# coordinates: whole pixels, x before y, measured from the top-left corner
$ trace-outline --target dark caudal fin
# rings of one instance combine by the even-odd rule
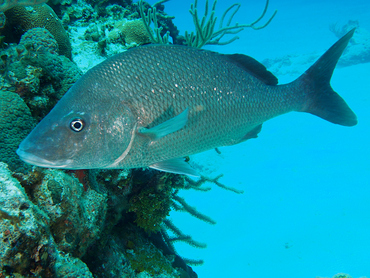
[[[342,98],[334,91],[330,85],[330,81],[335,67],[340,57],[354,33],[355,29],[353,29],[340,39],[315,62],[297,81],[299,81],[301,86],[303,86],[308,99],[302,111],[313,114],[333,123],[345,126],[353,126],[357,124],[357,117]]]

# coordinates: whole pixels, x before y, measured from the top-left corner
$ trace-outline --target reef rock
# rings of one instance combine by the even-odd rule
[[[42,267],[50,263],[50,257],[47,253],[51,243],[48,231],[48,225],[49,219],[47,215],[40,210],[29,199],[24,189],[16,179],[12,176],[5,163],[0,163],[0,258],[0,273],[17,274],[28,276],[38,274],[45,271]]]
[[[12,174],[5,163],[0,163],[0,273],[7,275],[22,275],[26,277],[93,277],[85,263],[79,259],[85,253],[87,248],[99,238],[105,219],[107,208],[106,195],[92,190],[85,190],[78,180],[60,170],[39,170],[35,167],[28,175]]]
[[[59,250],[66,253],[70,253],[77,257],[83,256],[87,249],[99,236],[104,223],[107,210],[107,198],[105,194],[101,194],[91,189],[84,189],[83,185],[75,178],[59,170],[46,169],[39,172],[44,176],[40,184],[36,184],[33,190],[33,196],[40,209],[44,211],[50,219],[50,230],[57,245]]]

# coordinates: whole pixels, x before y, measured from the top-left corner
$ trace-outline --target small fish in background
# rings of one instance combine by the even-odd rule
[[[113,168],[126,168],[149,167],[164,171],[197,176],[196,172],[184,161],[183,157],[219,147],[237,144],[256,137],[261,130],[262,123],[276,116],[293,111],[308,112],[333,123],[345,126],[353,126],[357,124],[356,116],[340,96],[330,87],[330,80],[337,62],[354,33],[354,28],[338,41],[312,66],[301,76],[290,84],[279,85],[276,77],[261,64],[252,58],[242,54],[226,55],[185,46],[171,45],[151,45],[138,47],[112,57],[91,69],[71,87],[66,94],[20,145],[17,152],[21,159],[28,163],[43,167],[70,169]]]

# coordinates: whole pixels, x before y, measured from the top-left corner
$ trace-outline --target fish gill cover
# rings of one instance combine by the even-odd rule
[[[266,17],[269,1],[258,19],[248,24],[233,24],[232,20],[239,8],[239,4],[231,5],[219,19],[215,14],[217,0],[212,5],[206,0],[205,16],[199,16],[197,0],[190,8],[196,32],[187,32],[181,36],[171,17],[164,12],[163,0],[151,5],[143,1],[124,1],[120,4],[112,4],[108,1],[62,1],[54,0],[40,6],[26,6],[39,3],[4,1],[4,26],[1,30],[2,43],[1,58],[2,105],[1,122],[8,126],[2,128],[1,149],[0,182],[0,277],[12,277],[18,275],[28,277],[145,277],[198,277],[189,265],[201,265],[203,260],[182,258],[176,251],[173,243],[183,242],[198,248],[205,248],[206,244],[191,238],[191,229],[183,232],[168,218],[170,211],[183,211],[209,224],[217,223],[210,217],[203,214],[177,194],[183,190],[210,191],[205,184],[214,185],[239,194],[244,191],[225,185],[219,181],[222,175],[212,178],[202,175],[197,181],[186,176],[145,169],[113,170],[92,169],[64,170],[32,168],[21,162],[15,154],[16,148],[37,121],[41,121],[87,69],[115,54],[147,43],[187,45],[198,49],[206,45],[224,45],[237,40],[236,34],[247,28],[257,29],[265,28],[275,16],[276,11]],[[265,68],[252,59],[243,60],[240,56],[229,56],[233,64],[246,68],[251,73],[274,83],[274,78],[268,75]],[[53,14],[50,24],[38,23],[28,16],[20,16],[24,5],[27,10],[42,13],[52,8]],[[254,138],[261,129],[258,125],[240,141]],[[200,172],[202,165],[190,164]],[[68,30],[70,39],[64,33],[64,28]],[[5,137],[5,129],[10,131]]]

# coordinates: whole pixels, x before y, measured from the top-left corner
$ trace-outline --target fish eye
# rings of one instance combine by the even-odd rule
[[[70,122],[70,126],[71,130],[76,131],[74,132],[79,132],[83,130],[84,126],[84,121],[81,119],[75,119]]]

